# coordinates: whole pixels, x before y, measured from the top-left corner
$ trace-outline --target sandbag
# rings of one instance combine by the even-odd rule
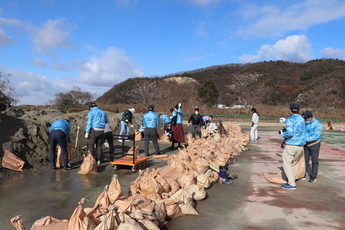
[[[140,131],[135,131],[135,141],[142,141],[142,132]]]
[[[196,211],[192,205],[192,200],[190,194],[186,192],[187,191],[183,188],[182,187],[179,191],[172,195],[169,199],[173,200],[177,203],[180,208],[181,212],[185,214],[191,214],[198,215],[197,211]]]
[[[121,219],[122,222],[119,225],[117,229],[118,230],[145,230],[138,223],[127,215],[126,214],[122,214],[123,217]]]
[[[56,168],[62,168],[64,166],[63,161],[62,151],[61,146],[57,146],[57,153],[56,164]],[[71,152],[72,148],[69,146],[67,146],[68,160],[69,162],[71,158]],[[70,164],[67,165],[71,166]]]
[[[106,185],[103,192],[99,195],[95,203],[94,207],[98,206],[98,204],[100,209],[104,215],[107,211],[110,204],[111,204],[110,201],[108,194],[109,185]]]
[[[12,224],[16,229],[17,230],[25,230],[24,226],[23,225],[23,220],[21,215],[18,215],[14,217],[10,220]]]
[[[285,175],[281,169],[279,172],[275,174],[273,173],[264,173],[264,176],[266,180],[272,183],[279,184],[287,184],[287,179]]]
[[[68,220],[60,220],[50,216],[47,216],[35,221],[31,228],[31,230],[68,230],[68,226],[69,222]]]
[[[198,185],[191,185],[187,187],[186,191],[190,196],[191,197],[195,200],[199,201],[205,198],[206,197],[206,193],[203,187],[202,187]]]
[[[176,218],[180,216],[183,216],[184,214],[174,200],[168,199],[164,199],[164,202],[166,210],[167,217],[172,218]]]
[[[84,157],[84,160],[81,166],[80,167],[80,171],[77,173],[82,174],[98,174],[97,169],[96,161],[92,154],[89,154]]]
[[[6,168],[17,171],[23,171],[22,169],[24,165],[25,162],[18,157],[14,154],[11,152],[7,150],[6,149],[3,157],[2,160],[2,165],[5,169]]]
[[[115,173],[112,177],[111,182],[109,186],[108,194],[110,202],[113,203],[118,199],[123,196],[123,192],[120,184],[118,180],[118,177]]]
[[[128,159],[133,160],[133,156],[136,159],[140,158],[139,151],[139,146],[134,146],[136,147],[131,147],[128,151],[126,156],[124,156]]]
[[[70,218],[68,226],[68,229],[88,230],[94,230],[96,226],[85,214],[83,211],[83,209],[82,205],[84,204],[85,200],[85,198],[81,198],[83,199],[79,202],[78,201],[78,206]]]

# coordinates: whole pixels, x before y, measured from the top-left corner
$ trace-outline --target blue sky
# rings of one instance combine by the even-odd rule
[[[57,93],[69,91],[73,85],[99,96],[116,84],[133,77],[151,76],[160,76],[222,64],[255,62],[267,60],[285,60],[295,62],[304,62],[319,58],[345,58],[345,1],[341,0],[221,0],[103,0],[99,1],[85,0],[0,0],[0,72],[11,75],[11,86],[16,90],[19,104],[44,105]]]

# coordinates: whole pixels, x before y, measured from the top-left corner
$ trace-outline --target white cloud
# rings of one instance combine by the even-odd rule
[[[246,6],[245,10],[241,12],[243,17],[247,23],[254,22],[250,25],[240,33],[246,36],[253,36],[266,37],[270,35],[280,35],[288,31],[305,30],[312,26],[338,19],[345,17],[345,1],[341,0],[330,0],[326,1],[322,0],[307,0],[300,3],[289,5],[283,5],[279,8],[278,6]]]
[[[73,43],[68,40],[70,37],[70,29],[71,31],[70,25],[64,23],[63,19],[58,19],[54,20],[48,20],[46,24],[44,24],[42,28],[35,28],[33,27],[30,29],[32,34],[32,40],[34,44],[33,50],[40,54],[47,55],[51,55],[52,49],[60,48],[64,47],[68,47],[71,49],[76,49],[76,47]]]
[[[204,55],[196,57],[193,57],[183,60],[183,62],[195,61],[200,60],[207,57],[212,56],[214,55],[212,54],[207,54],[209,55]]]
[[[129,78],[135,77],[144,76],[144,73],[141,68],[136,65],[126,54],[124,50],[112,47],[108,47],[106,51],[102,53],[98,56],[91,57],[89,62],[85,63],[82,67],[79,77],[81,81],[89,85],[100,86],[111,86],[115,84],[125,80]]]
[[[0,29],[0,48],[4,47],[5,46],[9,46],[14,43],[14,41],[12,37],[7,35],[5,29],[4,31],[1,27]]]
[[[203,22],[199,22],[198,26],[197,27],[194,31],[194,33],[196,36],[201,38],[202,37],[207,38],[209,36],[207,32],[206,31],[206,24],[203,20]]]
[[[188,2],[190,2],[197,6],[201,6],[205,7],[203,6],[215,5],[219,3],[221,1],[219,0],[188,0]]]
[[[43,67],[47,66],[47,62],[44,60],[37,57],[33,59],[32,62],[35,66],[42,67]]]
[[[329,58],[336,58],[341,59],[345,54],[345,49],[335,49],[328,47],[323,49],[320,52],[324,57]]]
[[[244,55],[239,58],[242,63],[255,62],[266,60],[284,60],[294,62],[304,62],[308,61],[312,59],[310,52],[310,48],[311,46],[306,36],[304,35],[292,35],[294,36],[289,36],[285,39],[279,40],[273,45],[263,45],[257,53],[257,55]]]

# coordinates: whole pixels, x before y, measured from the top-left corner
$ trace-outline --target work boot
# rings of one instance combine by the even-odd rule
[[[219,181],[217,182],[224,184],[232,184],[232,181],[227,178],[227,172],[226,170],[228,169],[227,166],[220,166],[219,169]]]

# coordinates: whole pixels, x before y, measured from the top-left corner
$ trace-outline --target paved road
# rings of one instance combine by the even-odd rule
[[[277,133],[278,127],[261,127],[259,129],[260,141],[249,144],[250,151],[242,152],[236,162],[232,162],[229,171],[238,174],[239,178],[230,185],[214,184],[207,192],[207,199],[196,202],[196,209],[200,215],[187,215],[172,220],[162,229],[177,230],[186,229],[190,230],[203,229],[207,230],[248,229],[345,229],[345,181],[344,177],[345,165],[345,150],[323,143],[320,158],[320,173],[317,182],[313,184],[306,181],[297,181],[297,191],[282,190],[279,185],[268,183],[263,176],[264,172],[277,173],[282,165],[280,144],[282,140]],[[67,172],[60,170],[53,172],[49,171],[39,176],[20,174],[9,181],[1,181],[0,198],[0,230],[14,229],[8,220],[19,213],[23,216],[25,225],[28,230],[34,221],[41,217],[48,215],[61,219],[69,218],[76,207],[79,200],[83,197],[88,199],[86,206],[92,206],[103,189],[105,185],[110,183],[110,179],[114,171],[109,164],[105,163],[98,167],[100,173],[96,175],[78,175],[78,169]],[[129,184],[137,177],[139,173],[133,173],[127,169],[123,169],[114,172],[119,175],[119,181],[126,196]],[[324,132],[324,139],[343,145],[345,133],[333,132]],[[150,167],[163,167],[167,162],[156,160],[150,160]],[[169,143],[159,143],[162,150],[169,147]],[[244,133],[248,133],[249,127],[244,127]],[[170,153],[176,153],[176,150]]]

